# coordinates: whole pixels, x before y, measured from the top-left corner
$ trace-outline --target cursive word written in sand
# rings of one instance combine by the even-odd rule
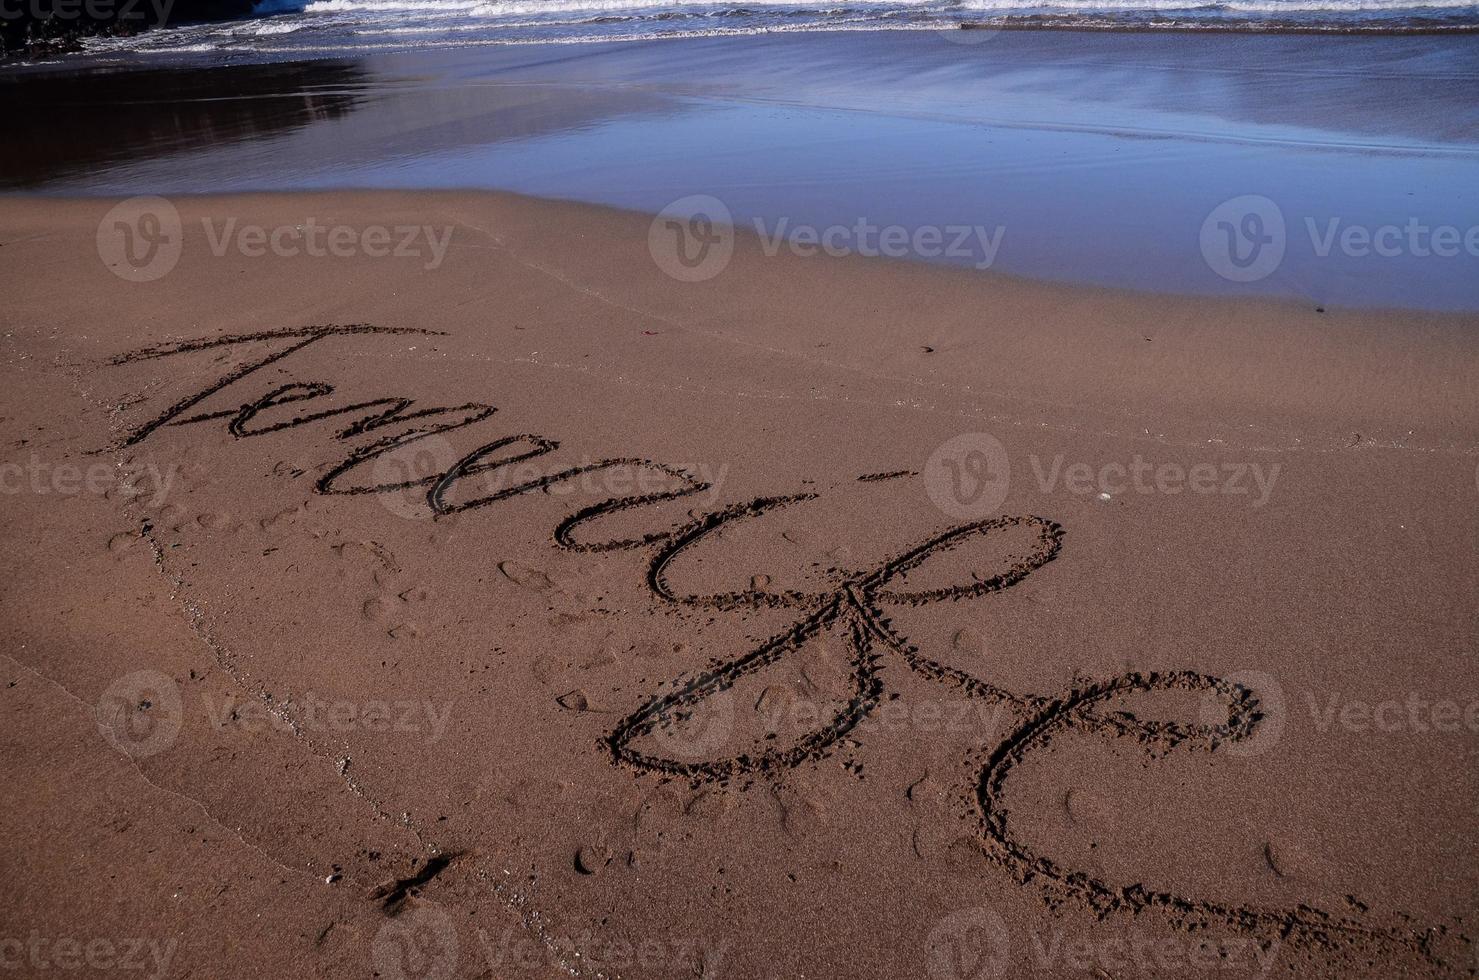
[[[412,396],[388,395],[324,406],[336,389],[330,381],[295,382],[248,390],[253,375],[317,344],[382,336],[429,336],[429,331],[359,325],[306,327],[158,345],[117,356],[113,364],[135,364],[187,353],[267,343],[275,348],[228,372],[124,434],[117,447],[137,446],[163,428],[217,422],[238,439],[259,438],[321,423],[334,426],[333,438],[354,444],[340,460],[326,465],[312,489],[321,495],[420,492],[437,518],[451,518],[577,479],[584,473],[619,467],[646,469],[670,478],[666,489],[597,501],[568,513],[550,532],[555,547],[584,552],[647,551],[645,582],[657,602],[725,614],[784,609],[795,617],[790,625],[752,649],[664,687],[617,722],[605,741],[614,762],[635,771],[745,789],[750,782],[775,776],[827,755],[885,701],[884,669],[891,664],[951,689],[960,698],[1001,706],[1012,715],[1004,735],[991,734],[971,790],[977,842],[987,859],[1056,905],[1070,900],[1098,914],[1160,912],[1189,929],[1224,928],[1253,937],[1268,950],[1279,942],[1441,963],[1432,945],[1442,928],[1372,925],[1359,915],[1329,912],[1307,905],[1279,909],[1194,897],[1132,881],[1115,882],[1093,871],[1063,866],[1017,833],[1006,791],[1014,770],[1062,735],[1091,736],[1138,746],[1154,760],[1178,750],[1209,751],[1250,738],[1262,720],[1258,695],[1246,686],[1196,671],[1132,672],[1044,694],[1015,692],[932,658],[900,631],[889,612],[966,601],[1008,601],[1014,587],[1060,558],[1066,531],[1046,517],[1006,515],[945,528],[873,565],[828,570],[826,588],[772,591],[753,576],[748,590],[707,594],[688,591],[675,578],[675,562],[695,548],[720,548],[719,531],[806,505],[822,496],[819,490],[760,497],[690,514],[687,520],[614,540],[582,541],[580,531],[598,518],[691,497],[710,487],[680,467],[635,457],[615,456],[577,464],[469,497],[470,479],[555,452],[558,440],[528,433],[495,436],[438,473],[375,483],[358,482],[366,465],[415,442],[487,422],[498,410],[486,401],[420,408]],[[751,751],[722,753],[724,739],[704,742],[706,757],[677,759],[663,754],[660,733],[727,692],[740,680],[779,664],[825,634],[839,641],[850,655],[851,695],[799,737]],[[934,587],[910,586],[909,575],[937,568],[945,555],[981,540],[1008,541],[1025,537],[1027,546]],[[1198,696],[1221,717],[1210,725],[1149,718],[1129,704],[1159,693]],[[207,409],[206,402],[231,390],[239,401]]]

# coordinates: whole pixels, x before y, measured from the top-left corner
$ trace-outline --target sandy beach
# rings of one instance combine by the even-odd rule
[[[487,192],[333,192],[172,198],[179,247],[123,253],[114,199],[0,198],[4,352],[0,528],[14,567],[0,584],[4,725],[5,966],[168,976],[502,977],[1471,976],[1475,967],[1478,524],[1479,325],[1473,314],[1357,309],[1257,298],[1156,295],[879,258],[773,253],[746,227],[720,241],[722,271],[700,280],[652,215]]]

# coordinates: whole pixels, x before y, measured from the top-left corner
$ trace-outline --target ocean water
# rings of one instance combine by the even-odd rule
[[[132,53],[123,65],[54,66],[0,76],[0,102],[11,108],[0,150],[0,191],[76,195],[182,194],[348,188],[491,189],[604,204],[654,214],[695,195],[719,201],[738,226],[763,232],[854,225],[983,229],[998,238],[991,269],[1027,277],[1182,293],[1280,296],[1318,305],[1479,310],[1479,43],[1471,36],[1020,31],[1000,31],[963,45],[953,32],[798,32],[601,44],[491,45],[310,58]],[[1215,249],[1228,228],[1247,230],[1282,229],[1283,255],[1269,268],[1229,268]],[[1430,245],[1438,230],[1474,245],[1441,254]],[[975,265],[985,256],[972,249],[962,256],[918,255],[920,260]],[[1346,231],[1386,245],[1344,248]]]
[[[958,30],[965,23],[986,32],[1006,27],[1070,27],[1093,29],[1356,32],[1457,32],[1479,26],[1479,4],[1470,0],[1186,0],[1052,0],[1041,4],[1009,0],[707,0],[687,3],[670,0],[262,0],[255,18],[223,24],[182,26],[133,37],[94,40],[88,53],[100,58],[139,52],[281,58],[489,45],[570,43],[816,31]],[[961,31],[962,43],[977,43],[977,31]]]

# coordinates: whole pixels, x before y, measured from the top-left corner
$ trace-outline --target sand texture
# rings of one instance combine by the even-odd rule
[[[1318,977],[1471,976],[1476,966],[1479,523],[1479,321],[1461,316],[1133,294],[871,259],[768,257],[743,233],[722,275],[686,284],[654,263],[647,216],[494,194],[340,193],[179,199],[185,248],[167,276],[131,283],[98,260],[97,228],[113,201],[0,200],[5,576],[0,584],[4,935],[21,941],[138,943],[145,976],[406,977]],[[214,254],[201,218],[262,225],[427,226],[451,231],[445,258]]]

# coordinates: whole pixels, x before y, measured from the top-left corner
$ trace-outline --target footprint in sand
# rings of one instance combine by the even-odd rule
[[[927,769],[916,780],[906,787],[904,794],[911,806],[922,806],[938,800],[942,791],[942,787],[940,783],[932,778]]]
[[[208,512],[197,515],[195,520],[198,527],[206,530],[217,531],[223,530],[229,527],[231,523],[231,518],[229,514],[222,512]]]
[[[958,830],[950,820],[940,818],[952,803],[948,786],[930,775],[926,769],[919,777],[905,788],[904,795],[909,807],[920,817],[910,834],[910,847],[917,859],[935,862],[946,857],[959,838]]]
[[[977,631],[971,628],[963,628],[956,631],[952,639],[952,645],[956,650],[966,654],[980,656],[986,654],[986,642],[984,637]]]
[[[1303,877],[1311,866],[1312,860],[1308,852],[1299,847],[1284,840],[1274,838],[1266,842],[1263,849],[1263,858],[1268,869],[1278,878]]]
[[[267,531],[277,530],[294,525],[309,512],[304,504],[299,504],[292,507],[284,509],[271,516],[260,519],[258,523],[260,528]]]
[[[805,645],[799,658],[800,682],[801,692],[812,698],[819,697],[833,688],[838,679],[845,676],[845,655],[837,649],[829,636]]]
[[[384,594],[367,599],[361,606],[361,618],[373,623],[395,623],[386,632],[391,638],[399,641],[413,639],[423,635],[424,630],[420,624],[403,618],[408,611],[407,607],[428,600],[430,591],[422,587],[414,586],[394,594]],[[382,565],[393,564],[393,556],[378,545],[368,551],[359,543],[337,546],[342,558],[365,554]],[[377,584],[381,569],[376,569]]]
[[[690,800],[684,809],[685,816],[713,822],[720,819],[734,807],[732,795],[722,789],[707,789],[701,791]]]
[[[816,794],[783,786],[773,790],[772,795],[779,809],[781,827],[786,834],[794,839],[803,840],[817,835],[826,831],[831,822],[829,810],[826,801]]]
[[[369,540],[351,541],[333,545],[333,549],[341,560],[374,565],[391,572],[399,572],[400,570],[393,553],[377,542]]]
[[[107,548],[109,552],[121,557],[135,547],[142,539],[139,532],[118,532],[110,537],[107,543]]]
[[[789,717],[793,709],[796,699],[791,690],[775,685],[767,685],[760,693],[755,701],[754,708],[757,714],[771,721],[771,728],[782,719]]]
[[[788,528],[781,531],[780,536],[789,543],[798,547],[806,548],[814,546],[814,539],[806,533],[793,528]]]
[[[560,671],[560,663],[548,655],[539,655],[530,664],[531,674],[540,685],[549,686],[553,678]]]
[[[633,652],[633,656],[638,659],[656,659],[668,656],[673,650],[673,644],[660,641],[645,640],[637,643]]]
[[[593,710],[590,698],[583,690],[576,689],[555,697],[556,702],[564,709],[577,713],[582,713]]]
[[[363,618],[375,622],[382,621],[389,616],[393,608],[393,604],[385,598],[379,597],[365,601],[361,611]]]
[[[509,580],[521,586],[541,591],[551,588],[553,584],[546,574],[541,571],[514,561],[501,561],[498,566],[500,572]]]
[[[1106,803],[1103,798],[1092,792],[1078,788],[1072,788],[1066,792],[1063,801],[1064,808],[1070,820],[1074,825],[1097,829],[1109,829],[1113,823],[1113,811]]]
[[[976,837],[968,835],[961,835],[956,837],[939,852],[939,856],[948,867],[955,872],[969,878],[974,878],[996,867]]]
[[[684,812],[684,802],[676,790],[668,786],[659,786],[643,798],[633,816],[633,831],[640,838],[654,838],[660,836],[663,829],[672,825]]]
[[[582,670],[590,670],[617,664],[618,660],[614,648],[607,646],[600,646],[576,655],[575,665]]]
[[[574,855],[573,866],[578,873],[586,875],[594,875],[605,869],[611,862],[613,858],[613,851],[603,843],[580,845]]]
[[[924,861],[951,864],[955,863],[950,858],[952,848],[958,846],[962,837],[950,827],[948,821],[942,821],[937,814],[933,814],[915,825],[910,834],[910,848],[915,857]]]

